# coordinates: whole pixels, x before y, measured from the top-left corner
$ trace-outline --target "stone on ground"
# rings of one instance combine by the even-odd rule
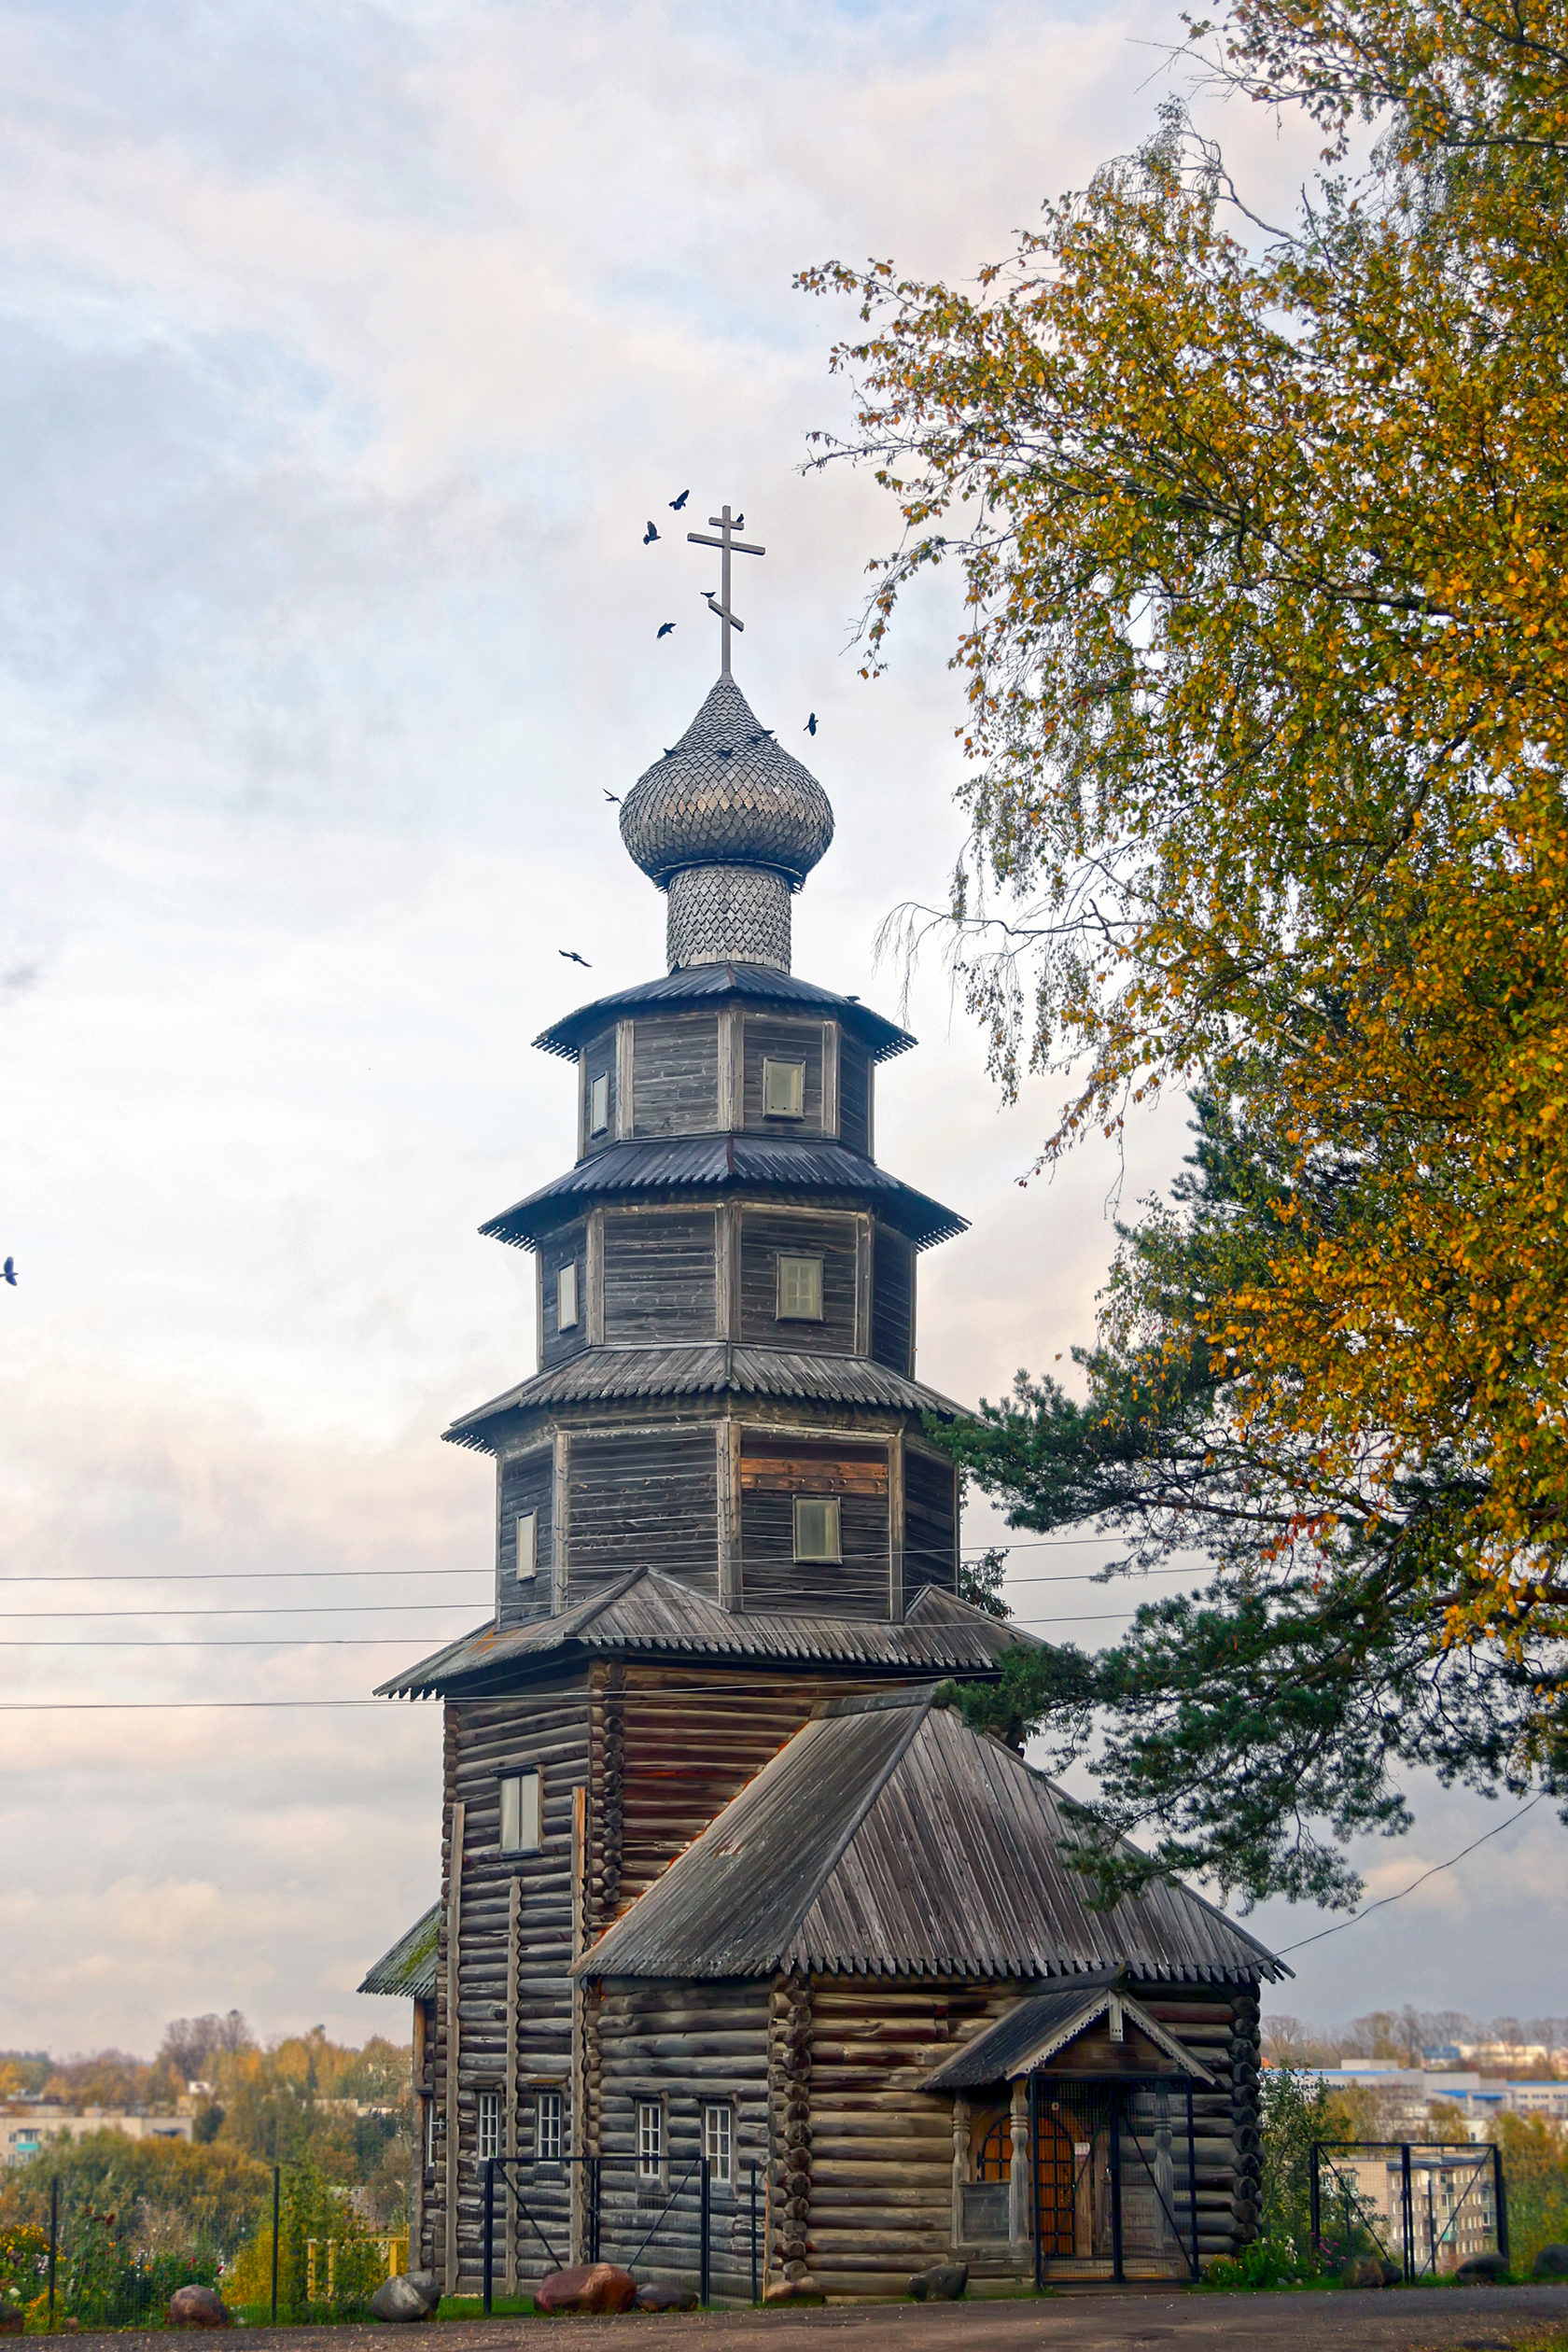
[[[420,2284],[408,2275],[388,2277],[375,2291],[370,2300],[370,2309],[376,2319],[386,2322],[421,2322],[431,2318],[434,2307]]]
[[[785,2303],[821,2304],[826,2301],[822,2288],[808,2277],[786,2278],[771,2282],[764,2289],[763,2302],[770,2304]]]
[[[1381,2289],[1385,2286],[1384,2264],[1379,2257],[1368,2254],[1354,2258],[1346,2263],[1341,2273],[1341,2281],[1344,2286],[1356,2289]]]
[[[191,2283],[178,2288],[171,2298],[167,2313],[167,2324],[173,2328],[214,2328],[226,2327],[231,2324],[231,2315],[215,2289],[204,2284]]]
[[[1533,2268],[1533,2276],[1537,2279],[1552,2279],[1568,2278],[1568,2244],[1548,2244],[1538,2250]]]
[[[23,2334],[25,2327],[24,2315],[21,2304],[0,2300],[0,2334]]]
[[[656,2311],[689,2311],[697,2308],[697,2292],[689,2287],[658,2284],[651,2282],[637,2288],[634,2307],[638,2310]]]
[[[909,2293],[917,2301],[958,2300],[963,2296],[967,2288],[969,2274],[967,2262],[935,2264],[912,2275],[909,2281]]]
[[[602,2262],[567,2268],[546,2275],[535,2296],[535,2309],[543,2314],[616,2314],[630,2308],[637,2295],[637,2283],[631,2273],[614,2264]]]
[[[1458,2279],[1477,2283],[1498,2282],[1508,2276],[1508,2265],[1501,2254],[1494,2252],[1483,2252],[1470,2257],[1460,2264],[1455,2275]]]

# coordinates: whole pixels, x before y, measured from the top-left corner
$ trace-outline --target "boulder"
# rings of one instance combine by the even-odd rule
[[[637,2288],[633,2308],[648,2311],[689,2311],[697,2308],[698,2299],[696,2291],[691,2288],[648,2283]]]
[[[793,2303],[821,2305],[825,2301],[824,2290],[809,2277],[777,2279],[765,2287],[763,2300],[766,2304]]]
[[[1382,2261],[1375,2255],[1366,2254],[1353,2258],[1345,2264],[1340,2275],[1341,2284],[1348,2288],[1368,2289],[1385,2287],[1384,2267]]]
[[[1568,2279],[1568,2245],[1549,2244],[1540,2248],[1533,2263],[1532,2276],[1536,2279]]]
[[[425,2321],[431,2317],[439,2298],[439,2289],[433,2302],[426,2290],[426,2280],[434,2285],[429,2274],[394,2275],[383,2282],[371,2298],[370,2310],[379,2321],[410,2323]]]
[[[968,2263],[958,2262],[933,2265],[912,2275],[909,2281],[909,2294],[917,2301],[959,2300],[966,2291],[969,2275]]]
[[[0,2334],[23,2334],[25,2328],[24,2315],[21,2305],[0,2299]]]
[[[1494,2252],[1484,2252],[1470,2257],[1458,2266],[1455,2275],[1458,2280],[1472,2283],[1495,2283],[1507,2280],[1509,2265],[1501,2254]]]
[[[535,2294],[535,2310],[544,2314],[618,2314],[630,2308],[637,2295],[637,2283],[631,2272],[611,2263],[602,2262],[567,2268],[548,2275]]]
[[[167,2324],[172,2328],[221,2328],[231,2325],[231,2316],[214,2287],[191,2282],[177,2289],[171,2298],[167,2311]]]

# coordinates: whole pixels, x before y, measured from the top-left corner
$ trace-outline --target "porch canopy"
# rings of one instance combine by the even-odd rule
[[[1014,2080],[1048,2069],[1055,2073],[1184,2078],[1212,2086],[1214,2077],[1172,2034],[1125,1991],[1125,1970],[1094,1981],[1059,1987],[1025,1999],[964,2045],[926,2078],[925,2087],[931,2092],[965,2091]]]

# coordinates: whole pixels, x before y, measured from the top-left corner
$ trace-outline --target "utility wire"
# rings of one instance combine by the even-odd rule
[[[1483,1844],[1514,1827],[1544,1799],[1544,1792],[1533,1799],[1508,1819],[1496,1825],[1449,1859],[1427,1869],[1397,1893],[1365,1907],[1350,1917],[1310,1937],[1280,1948],[1277,1957],[1299,1950],[1356,1925],[1373,1912],[1403,1899],[1432,1877],[1450,1869]]]
[[[118,1637],[75,1641],[63,1637],[0,1639],[0,1648],[87,1650],[91,1649],[159,1649],[256,1646],[275,1650],[292,1647],[403,1645],[414,1637],[409,1633],[391,1633],[379,1636],[309,1635],[295,1643],[287,1637],[214,1637],[196,1640]],[[1001,1621],[1026,1630],[1034,1626],[1099,1623],[1123,1619],[1125,1610],[1040,1617],[1015,1617]],[[465,1627],[451,1634],[441,1647],[491,1629],[488,1621],[478,1627]]]

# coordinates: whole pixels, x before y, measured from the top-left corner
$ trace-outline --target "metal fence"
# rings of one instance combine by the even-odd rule
[[[1406,2280],[1453,2274],[1464,2261],[1485,2254],[1508,2261],[1508,2219],[1502,2152],[1498,2147],[1469,2142],[1356,2141],[1310,2144],[1310,2220],[1314,2248],[1336,2264],[1369,2253],[1397,2268]]]
[[[1055,2277],[1103,2275],[1114,2280],[1198,2275],[1197,2173],[1191,2087],[1159,2079],[1111,2080],[1037,2075],[1030,2078],[1030,2142],[1034,2154],[1032,2233],[1037,2287]]]
[[[48,2229],[36,2231],[35,2293],[24,2302],[25,2323],[51,2330],[65,2322],[83,2329],[130,2328],[161,2322],[172,2295],[182,2286],[196,2283],[217,2286],[225,2251],[210,2235],[138,2200],[127,2209],[102,2205],[59,2177],[50,2181]]]
[[[514,2280],[517,2270],[536,2267],[525,2257],[533,2251],[542,2270],[567,2268],[576,2240],[585,2261],[612,2261],[644,2279],[694,2290],[701,2305],[712,2302],[717,2281],[728,2300],[760,2301],[762,2205],[759,2165],[749,2163],[741,2181],[716,2183],[707,2155],[654,2173],[634,2154],[566,2156],[543,2166],[531,2159],[494,2157],[484,2161],[483,2190],[483,2295],[485,2313],[491,2312],[498,2269]]]

